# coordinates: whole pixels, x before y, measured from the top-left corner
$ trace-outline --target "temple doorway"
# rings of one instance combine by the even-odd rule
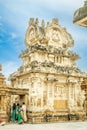
[[[23,102],[27,105],[25,106],[28,106],[28,95],[21,94],[19,95],[11,95],[11,101],[10,108],[10,112],[9,117],[10,115],[9,119],[10,119],[9,121],[11,121],[11,118],[12,109],[14,102],[16,104],[20,104],[18,105],[22,106]]]

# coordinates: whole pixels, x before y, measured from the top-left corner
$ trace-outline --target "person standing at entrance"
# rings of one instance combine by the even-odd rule
[[[12,107],[11,117],[11,121],[14,122],[16,121],[16,104],[14,103]]]
[[[23,115],[23,119],[25,123],[27,120],[26,110],[26,106],[24,102],[23,101],[22,107]]]
[[[24,122],[22,116],[23,114],[21,106],[19,104],[18,109],[18,123],[21,124]]]

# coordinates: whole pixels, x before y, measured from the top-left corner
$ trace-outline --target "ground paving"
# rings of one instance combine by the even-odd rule
[[[29,123],[25,124],[18,124],[16,123],[12,124],[14,123],[3,125],[5,126],[0,126],[0,130],[87,130],[87,121],[83,121],[85,122],[67,122],[53,123],[38,124],[27,124]]]

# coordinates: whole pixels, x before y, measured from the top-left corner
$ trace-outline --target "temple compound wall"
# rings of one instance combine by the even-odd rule
[[[23,50],[19,56],[22,60],[23,61],[21,66],[19,67],[17,71],[10,75],[11,84],[13,88],[25,88],[29,89],[28,94],[29,94],[28,99],[29,100],[27,108],[28,114],[28,119],[30,123],[54,122],[60,121],[75,120],[84,120],[86,116],[86,113],[84,109],[83,105],[85,98],[85,90],[81,87],[84,77],[86,77],[86,74],[81,71],[76,65],[76,61],[80,58],[79,55],[72,51],[70,48],[74,46],[74,40],[73,40],[71,35],[67,32],[67,30],[59,25],[58,20],[59,19],[52,19],[52,22],[46,24],[43,19],[40,26],[39,23],[38,19],[31,18],[29,22],[29,25],[26,33],[25,40],[26,50]]]

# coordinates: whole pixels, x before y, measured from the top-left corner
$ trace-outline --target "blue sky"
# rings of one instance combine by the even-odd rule
[[[3,68],[3,72],[6,78],[7,76],[8,78],[9,74],[10,74],[17,70],[17,69],[21,64],[22,60],[18,58],[18,57],[21,52],[21,50],[25,49],[24,41],[26,30],[28,26],[29,19],[32,17],[36,18],[38,17],[40,21],[43,19],[47,22],[47,21],[51,21],[52,18],[57,18],[59,19],[59,23],[62,27],[66,27],[68,32],[71,34],[74,40],[74,46],[73,50],[79,54],[81,58],[81,59],[77,61],[77,64],[79,68],[83,71],[87,72],[87,28],[83,27],[73,24],[73,15],[76,9],[77,9],[83,6],[84,4],[84,0],[0,0],[0,64],[2,64]]]

